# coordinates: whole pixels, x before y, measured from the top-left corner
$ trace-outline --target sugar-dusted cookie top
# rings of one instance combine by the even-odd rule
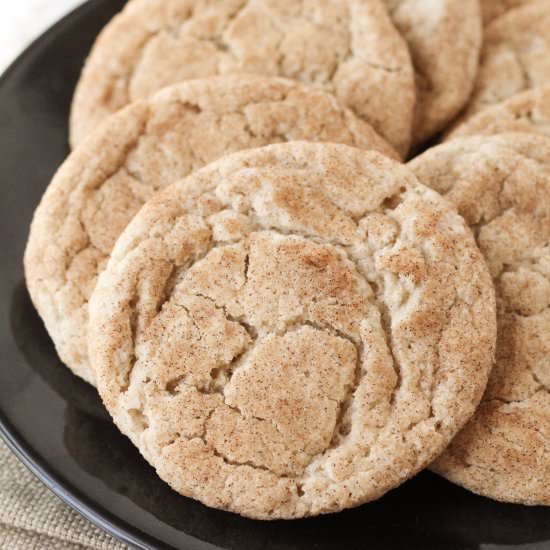
[[[550,306],[550,139],[544,136],[525,134],[503,134],[498,136],[458,138],[428,151],[408,164],[421,182],[437,190],[454,203],[472,229],[493,277],[497,295],[498,335],[495,365],[482,403],[472,419],[433,466],[434,470],[451,480],[477,493],[499,500],[528,504],[550,504],[550,487],[548,483],[550,472]]]
[[[381,155],[340,145],[293,142],[238,153],[221,159],[160,193],[148,202],[122,234],[92,296],[89,344],[100,393],[117,424],[174,490],[211,506],[262,519],[293,518],[336,511],[378,498],[431,462],[472,414],[482,394],[493,358],[496,331],[493,288],[487,268],[464,221],[435,193],[420,185],[407,169]]]
[[[546,0],[538,0],[509,11],[492,22],[485,30],[479,72],[472,97],[464,115],[465,118],[495,104],[503,101],[520,92],[550,83],[550,35],[547,31],[550,27],[550,3]]]
[[[390,11],[393,21],[406,40],[409,47],[416,75],[417,102],[413,130],[413,145],[419,145],[441,130],[460,112],[467,102],[473,89],[477,73],[482,39],[482,24],[478,0],[383,0]]]
[[[415,103],[414,74],[407,46],[379,0],[177,0],[133,0],[107,26],[98,38],[84,69],[73,104],[71,126],[72,144],[76,145],[105,117],[133,100],[147,97],[164,86],[190,79],[230,73],[254,73],[291,78],[333,92],[342,103],[368,122],[404,156],[409,148]]]
[[[339,142],[396,156],[392,148],[366,123],[341,106],[333,96],[289,80],[254,76],[240,77],[228,76],[188,82],[163,91],[148,100],[138,101],[108,120],[67,159],[54,178],[35,213],[25,257],[26,280],[33,301],[43,319],[61,358],[75,373],[93,383],[94,376],[89,367],[87,352],[88,299],[119,235],[141,206],[156,191],[229,152],[294,139]]]
[[[489,135],[513,132],[522,132],[545,135],[550,137],[550,84],[522,92],[501,103],[496,104],[481,111],[458,125],[446,136],[446,140],[473,135]]]

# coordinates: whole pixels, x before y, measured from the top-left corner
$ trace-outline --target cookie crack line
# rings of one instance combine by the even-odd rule
[[[456,306],[460,302],[465,303],[465,301],[460,298],[458,293],[455,288],[454,298],[452,302],[446,311],[446,316],[447,318],[446,325],[441,327],[439,334],[437,346],[438,363],[437,368],[433,373],[432,383],[430,389],[430,413],[429,417],[434,417],[433,408],[433,403],[435,391],[436,380],[439,368],[441,364],[441,342],[442,342],[445,330],[450,322],[450,313]]]
[[[390,74],[398,74],[404,72],[403,67],[397,66],[393,67],[384,65],[378,62],[366,58],[363,51],[362,55],[360,55],[353,49],[352,40],[350,40],[346,53],[340,57],[338,61],[335,65],[329,72],[327,80],[332,83],[336,75],[341,66],[349,62],[353,57],[360,59],[360,61],[372,69],[381,71]],[[350,30],[350,35],[354,34]],[[411,68],[412,66],[412,59],[411,61]]]
[[[363,371],[362,366],[364,355],[364,346],[361,341],[357,341],[350,335],[329,325],[324,325],[308,320],[303,319],[287,326],[286,333],[296,330],[304,326],[309,326],[321,331],[328,331],[337,336],[349,342],[356,350],[356,366],[354,370],[354,378],[351,384],[346,385],[346,393],[341,400],[336,400],[326,393],[322,392],[326,398],[334,402],[338,407],[336,419],[329,445],[326,449],[315,455],[311,455],[310,463],[318,457],[321,456],[329,450],[337,447],[338,440],[339,436],[344,436],[351,430],[351,426],[346,430],[344,424],[345,416],[352,404],[354,396],[360,384],[363,377]]]
[[[539,387],[534,390],[527,396],[523,398],[519,399],[507,399],[501,396],[492,396],[488,399],[484,399],[482,402],[486,404],[490,404],[492,402],[496,403],[500,403],[504,405],[511,405],[520,404],[525,402],[532,398],[536,395],[540,393],[545,393],[545,387],[540,383]]]
[[[197,293],[188,293],[187,296],[192,297],[196,297],[204,299],[211,303],[215,308],[223,313],[226,320],[240,325],[246,332],[250,339],[250,343],[228,363],[221,363],[213,368],[211,372],[222,370],[228,374],[228,378],[226,384],[230,381],[236,369],[244,359],[246,355],[253,347],[258,340],[258,336],[256,330],[242,318],[238,318],[229,314],[225,306],[217,304],[215,300],[205,294]],[[217,388],[212,384],[213,380],[211,375],[210,389],[201,388],[197,386],[193,386],[197,391],[206,395],[215,394],[223,395],[223,388]],[[166,387],[174,388],[170,393],[178,393],[177,387],[181,382],[185,382],[186,376],[181,376],[168,381]],[[196,327],[199,334],[201,332],[189,309],[178,302],[178,304],[185,310],[193,325]],[[203,336],[199,335],[199,342]]]
[[[515,209],[517,205],[513,205],[503,208],[501,207],[500,211],[490,218],[485,218],[485,211],[482,215],[480,222],[469,224],[469,226],[474,235],[476,241],[479,247],[479,239],[482,229],[496,220],[503,217],[506,213]],[[497,194],[499,205],[500,206],[502,196],[504,193],[504,187],[511,177],[515,175],[519,167],[519,160],[512,170],[501,178],[499,182],[499,190]]]
[[[193,5],[189,14],[177,27],[164,27],[147,34],[142,41],[140,45],[137,57],[127,73],[125,79],[125,86],[127,97],[131,100],[135,100],[130,93],[136,74],[142,63],[145,55],[148,44],[159,36],[164,33],[168,33],[176,40],[182,39],[182,34],[184,29],[194,16],[195,5]],[[236,58],[234,52],[228,43],[224,39],[223,34],[231,24],[249,4],[251,0],[246,0],[238,8],[235,12],[230,14],[221,33],[208,38],[203,38],[199,36],[191,36],[193,40],[210,44],[216,47],[219,52],[228,53],[234,58]]]
[[[529,370],[530,374],[535,382],[539,385],[539,389],[544,391],[549,394],[550,394],[550,387],[547,386],[539,377],[533,369],[532,366]]]

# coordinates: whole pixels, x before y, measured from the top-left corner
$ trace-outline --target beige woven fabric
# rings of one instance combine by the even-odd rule
[[[66,505],[52,493],[21,464],[0,439],[0,549],[19,550],[88,550],[126,550],[127,546],[116,541],[90,523]]]

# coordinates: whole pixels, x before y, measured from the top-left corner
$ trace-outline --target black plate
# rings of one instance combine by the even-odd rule
[[[2,436],[25,464],[60,497],[102,529],[139,548],[263,550],[360,550],[390,549],[457,550],[509,548],[526,543],[529,550],[550,548],[550,509],[500,504],[467,492],[426,471],[381,500],[341,514],[302,521],[267,523],[255,522],[208,508],[178,495],[161,482],[126,439],[113,426],[93,389],[70,374],[60,363],[41,322],[31,304],[23,280],[21,261],[31,215],[52,175],[68,152],[66,131],[70,99],[82,62],[98,30],[123,5],[123,0],[92,0],[60,22],[27,50],[0,80],[0,428]]]

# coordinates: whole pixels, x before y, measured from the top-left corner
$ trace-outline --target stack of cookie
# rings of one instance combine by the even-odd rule
[[[550,257],[550,111],[550,0],[504,2],[469,0],[132,0],[100,35],[85,66],[74,98],[70,129],[73,150],[48,187],[34,217],[25,257],[27,287],[65,365],[97,388],[117,426],[176,491],[211,506],[262,519],[295,518],[333,512],[376,499],[427,466],[471,490],[499,500],[550,505]],[[440,135],[445,143],[428,148]]]

